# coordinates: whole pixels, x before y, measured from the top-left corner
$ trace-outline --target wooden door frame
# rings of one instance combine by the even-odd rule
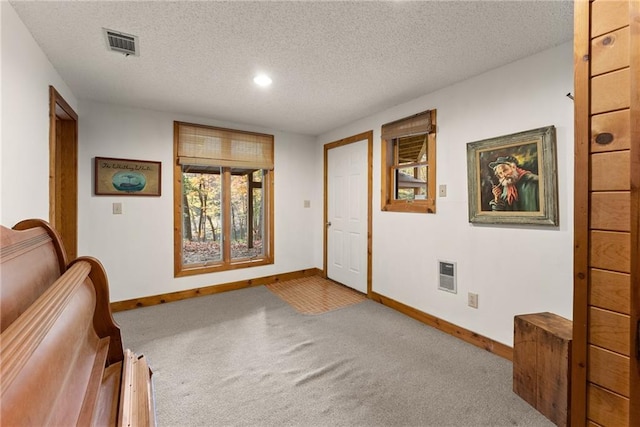
[[[373,129],[359,134],[326,144],[324,146],[324,197],[323,228],[323,277],[327,279],[327,251],[328,253],[327,240],[328,206],[328,152],[329,150],[364,140],[367,140],[367,244],[367,297],[371,298],[372,294],[372,198],[373,150]]]
[[[630,419],[629,425],[638,425],[640,421],[640,53],[640,4],[640,0],[631,0],[629,4],[630,22],[630,91],[631,95],[630,104],[630,162],[631,214],[630,273],[631,277],[630,286],[630,376],[630,393],[629,397],[630,407],[629,415]]]
[[[591,2],[587,0],[577,0],[574,9],[574,74],[575,98],[574,135],[575,139],[574,194],[574,292],[571,398],[571,425],[582,426],[587,424],[589,407],[588,374],[590,361],[588,350],[589,328],[589,289],[591,285],[589,271],[590,243],[589,239],[590,191],[590,169],[591,112],[590,75],[591,19],[590,12]],[[640,16],[640,0],[629,0],[630,55],[630,136],[630,232],[629,361],[629,373],[628,426],[640,425],[640,307],[640,91],[640,55],[634,53],[640,50],[640,22],[632,18]]]
[[[571,410],[570,419],[573,426],[586,426],[587,392],[587,336],[588,332],[589,240],[588,225],[589,213],[589,183],[590,103],[589,82],[590,24],[589,1],[579,0],[574,5],[574,163],[574,250],[573,285],[574,289],[573,306],[573,325],[571,375]]]
[[[76,259],[77,253],[77,162],[78,140],[78,115],[53,86],[49,86],[49,116],[50,124],[49,129],[49,222],[53,228],[57,230],[62,238],[65,249],[70,260]]]

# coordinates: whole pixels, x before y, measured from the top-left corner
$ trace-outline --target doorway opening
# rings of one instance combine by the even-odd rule
[[[50,121],[49,152],[50,161],[49,188],[49,221],[52,226],[61,236],[69,261],[77,258],[77,175],[78,125],[78,116],[75,112],[53,86],[49,86],[50,97],[49,113]]]

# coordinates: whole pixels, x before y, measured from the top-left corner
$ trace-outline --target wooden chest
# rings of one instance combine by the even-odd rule
[[[515,316],[514,323],[513,387],[513,391],[557,425],[562,426],[570,426],[570,382],[571,374],[570,370],[572,331],[572,322],[552,313],[545,312]]]

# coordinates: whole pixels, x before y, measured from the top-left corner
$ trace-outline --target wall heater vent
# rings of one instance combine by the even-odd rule
[[[439,274],[438,289],[441,290],[453,293],[457,293],[456,268],[456,263],[447,261],[438,261],[439,267]]]
[[[110,50],[124,54],[127,56],[131,55],[135,56],[139,56],[138,40],[137,36],[103,28],[107,43]]]

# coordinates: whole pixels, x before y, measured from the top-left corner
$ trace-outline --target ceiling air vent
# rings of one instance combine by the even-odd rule
[[[121,53],[127,56],[132,55],[139,56],[138,41],[138,37],[133,35],[128,34],[103,28],[109,49],[113,51]]]

